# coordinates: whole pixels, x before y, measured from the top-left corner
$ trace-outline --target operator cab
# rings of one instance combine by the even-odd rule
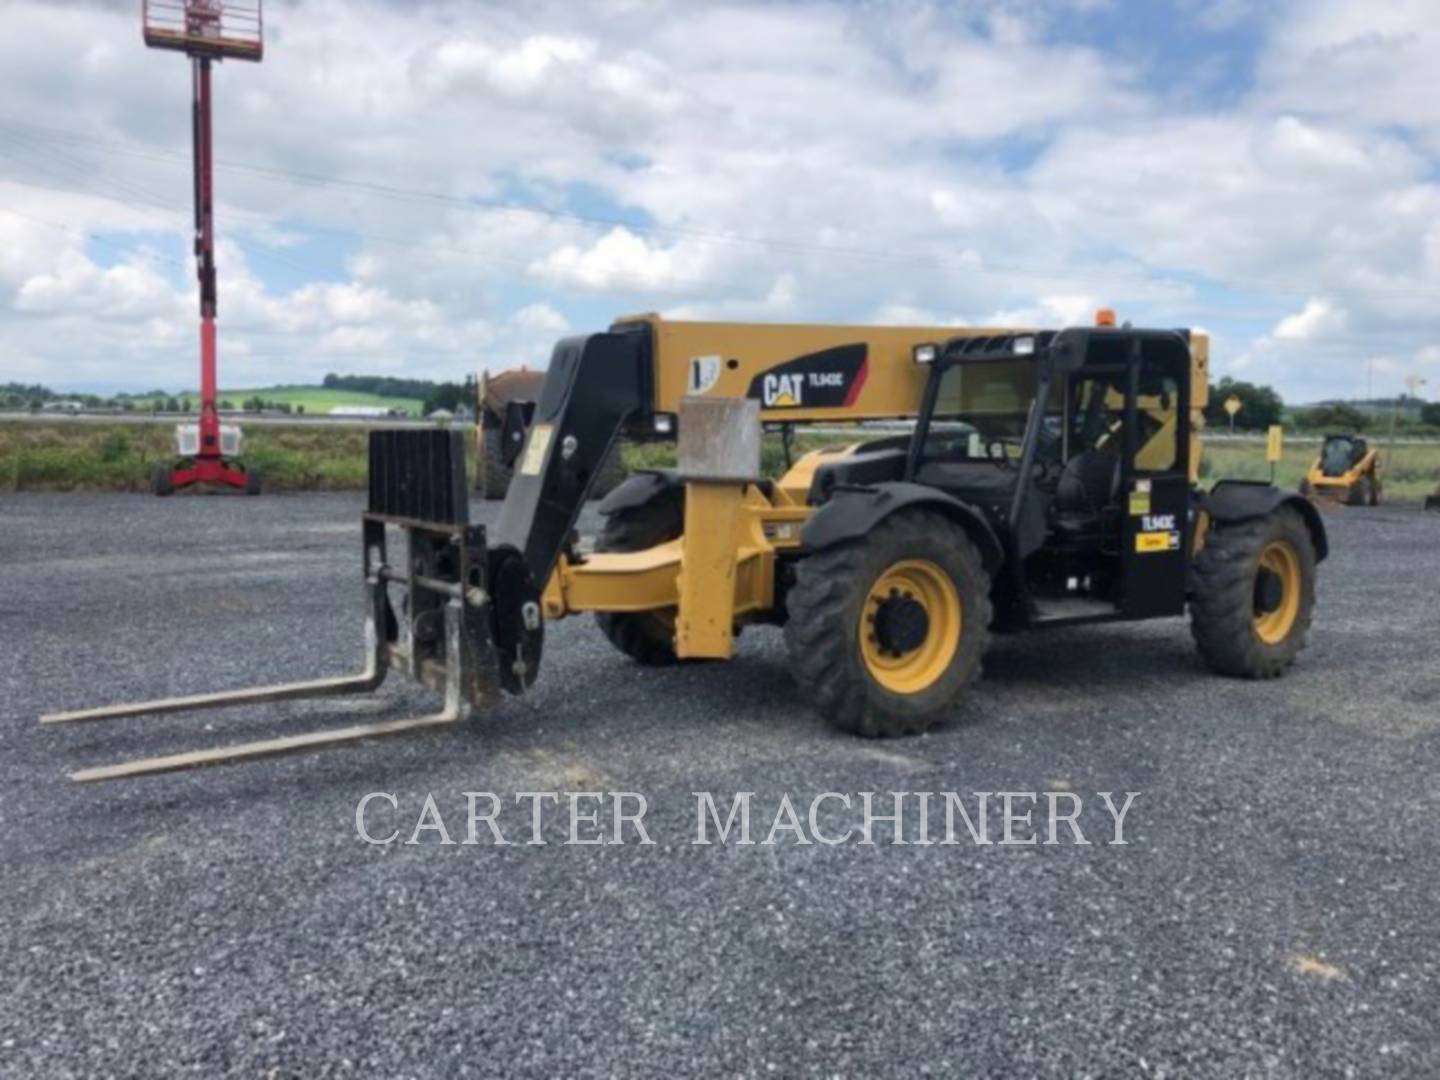
[[[997,584],[997,611],[1022,624],[1142,617],[1183,609],[1184,568],[1167,564],[1185,559],[1189,511],[1190,354],[1187,336],[1180,332],[1099,328],[980,339],[956,339],[937,351],[904,477],[936,488],[981,510],[1007,549],[1012,573]]]
[[[1320,457],[1321,471],[1324,476],[1333,478],[1345,476],[1350,470],[1363,461],[1368,452],[1368,444],[1363,437],[1344,434],[1329,434],[1325,438]]]

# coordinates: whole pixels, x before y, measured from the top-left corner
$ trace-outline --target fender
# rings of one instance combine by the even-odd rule
[[[1328,540],[1324,524],[1317,510],[1309,500],[1296,493],[1284,491],[1264,481],[1220,480],[1201,498],[1200,507],[1215,522],[1240,522],[1265,516],[1282,506],[1291,506],[1298,512],[1310,532],[1315,549],[1317,564],[1328,556]]]
[[[982,513],[973,506],[928,486],[905,482],[887,482],[863,489],[841,489],[817,509],[802,531],[801,541],[810,550],[820,550],[836,544],[861,538],[896,511],[910,507],[922,507],[940,512],[963,528],[978,548],[986,571],[992,573],[1004,562],[1004,550],[992,527]]]
[[[664,497],[669,491],[683,486],[676,471],[659,469],[635,473],[626,479],[600,501],[597,510],[601,515],[609,516],[621,511],[637,508]]]

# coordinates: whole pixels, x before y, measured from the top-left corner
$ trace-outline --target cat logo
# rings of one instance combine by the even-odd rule
[[[747,397],[759,400],[763,409],[832,409],[853,407],[867,377],[867,347],[863,342],[832,347],[790,358],[754,375],[748,387]],[[694,376],[694,360],[692,360],[692,380]]]
[[[765,374],[762,385],[762,403],[767,407],[797,407],[802,404],[804,378],[802,374]]]

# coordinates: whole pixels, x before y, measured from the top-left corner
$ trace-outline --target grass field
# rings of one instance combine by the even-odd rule
[[[240,408],[245,400],[258,396],[264,400],[304,407],[306,414],[327,414],[335,407],[348,405],[381,407],[389,409],[401,409],[418,415],[423,404],[419,399],[387,396],[363,392],[311,386],[278,386],[264,388],[242,389],[222,389],[217,395],[219,400],[230,402],[236,409]],[[149,408],[157,399],[155,395],[131,397],[137,408]],[[192,404],[198,400],[199,392],[194,390],[172,395],[177,398],[189,397]]]
[[[1386,499],[1417,501],[1435,491],[1440,481],[1440,443],[1397,445],[1392,453],[1383,440],[1373,439],[1370,445],[1380,450],[1383,489]],[[1265,445],[1262,441],[1246,442],[1214,441],[1206,445],[1202,460],[1201,479],[1204,484],[1222,478],[1267,480],[1271,477],[1270,465],[1265,459]],[[1295,489],[1319,452],[1319,442],[1303,443],[1291,441],[1285,445],[1282,460],[1276,464],[1275,481],[1282,488]]]
[[[0,491],[148,490],[152,466],[173,456],[173,434],[170,424],[78,424],[0,421]],[[245,434],[245,459],[263,469],[272,490],[340,490],[364,488],[366,477],[366,431],[364,427],[253,425]],[[1440,444],[1397,445],[1392,462],[1389,450],[1381,443],[1386,498],[1416,502],[1440,484]],[[1202,463],[1202,483],[1222,478],[1269,479],[1270,468],[1264,457],[1264,442],[1213,442],[1207,445]],[[1290,442],[1276,471],[1276,483],[1293,490],[1318,451],[1318,444]],[[670,444],[627,445],[625,455],[629,468],[674,466],[674,447]],[[783,471],[783,451],[778,436],[767,435],[762,446],[762,472],[772,477]],[[859,436],[810,434],[795,438],[795,455],[816,447],[848,443]]]
[[[1396,446],[1393,455],[1381,440],[1371,440],[1380,450],[1385,497],[1406,501],[1420,501],[1425,495],[1435,492],[1440,481],[1440,442]],[[1268,480],[1272,475],[1266,458],[1264,441],[1213,441],[1205,445],[1201,468],[1203,486],[1222,478]],[[1285,446],[1283,458],[1276,466],[1275,483],[1294,491],[1319,452],[1319,441],[1303,443],[1292,441]],[[631,467],[666,467],[674,465],[674,450],[668,443],[631,447],[626,455]],[[769,476],[779,475],[783,467],[783,454],[778,437],[767,435],[762,448],[762,471]],[[803,435],[796,438],[795,454],[823,446],[850,443],[856,438],[838,435]]]
[[[174,458],[173,428],[167,424],[47,424],[23,422],[0,422],[0,491],[74,491],[91,490],[148,491],[153,465]],[[367,431],[361,427],[257,425],[245,430],[244,461],[261,469],[271,490],[340,490],[364,488],[367,468]]]

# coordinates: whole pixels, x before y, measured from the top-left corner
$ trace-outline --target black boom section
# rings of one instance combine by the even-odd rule
[[[624,424],[637,414],[649,411],[651,400],[649,327],[641,327],[563,339],[555,348],[524,449],[520,455],[496,526],[491,535],[492,560],[520,555],[535,589],[543,588],[571,532],[594,477]]]
[[[380,430],[371,432],[369,440],[369,513],[393,518],[461,525],[468,523],[466,471],[466,441],[461,432],[442,430]]]

